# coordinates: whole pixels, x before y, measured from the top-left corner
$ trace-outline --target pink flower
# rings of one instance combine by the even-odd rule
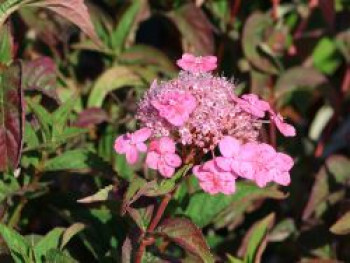
[[[117,153],[122,154],[126,154],[126,159],[129,164],[133,164],[137,162],[138,158],[138,151],[142,152],[146,152],[147,151],[147,147],[144,142],[151,136],[151,130],[147,128],[143,128],[139,130],[138,130],[133,133],[129,133],[119,136],[115,141],[115,143],[114,148]]]
[[[240,98],[236,98],[234,99],[238,104],[244,111],[253,115],[259,118],[263,118],[265,116],[265,112],[270,110],[270,106],[268,102],[259,99],[257,95],[253,94],[248,94],[244,95]]]
[[[212,195],[219,193],[223,193],[227,195],[231,194],[235,192],[235,181],[236,177],[232,173],[224,171],[217,166],[214,160],[210,160],[202,165],[198,165],[193,168],[193,172],[195,176],[199,179],[199,183],[202,189],[206,192]]]
[[[161,99],[151,101],[152,106],[157,109],[160,116],[164,118],[170,123],[176,126],[182,126],[188,120],[190,115],[196,107],[196,100],[194,96],[187,92],[173,91],[162,95]]]
[[[233,170],[232,168],[235,157],[237,157],[239,153],[240,149],[240,142],[236,139],[230,136],[225,136],[224,138],[220,140],[219,144],[219,148],[222,155],[222,157],[219,157],[215,158],[215,162],[218,167],[224,171],[228,172],[232,172]]]
[[[292,137],[296,135],[296,131],[294,127],[292,125],[288,124],[283,121],[283,117],[279,114],[272,113],[270,118],[275,124],[278,129],[283,135],[288,137]]]
[[[168,137],[163,137],[158,140],[152,141],[150,144],[149,151],[146,158],[146,163],[149,168],[154,169],[159,171],[162,176],[169,178],[174,174],[176,168],[181,165],[181,159],[175,152],[175,144],[173,140]]]
[[[192,73],[202,73],[212,71],[216,69],[217,65],[217,58],[214,56],[195,57],[191,54],[186,53],[184,54],[183,54],[182,58],[177,61],[177,65],[182,69],[186,71],[188,71]]]

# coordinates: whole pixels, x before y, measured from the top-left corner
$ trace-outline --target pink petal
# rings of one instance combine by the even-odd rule
[[[131,146],[129,147],[128,148],[126,152],[126,159],[129,164],[135,164],[137,162],[138,156],[138,152],[136,148],[137,147]]]
[[[164,162],[160,162],[159,164],[158,162],[158,169],[161,175],[167,178],[168,178],[172,177],[175,172],[175,168],[169,166],[165,163]]]
[[[211,71],[217,68],[217,58],[213,56],[197,57],[194,56],[190,54],[186,53],[187,54],[183,54],[182,58],[177,61],[177,65],[184,70],[194,73],[198,73]]]
[[[282,171],[288,171],[293,167],[294,163],[293,159],[288,155],[283,153],[277,153],[277,155],[275,163]]]
[[[286,172],[282,172],[284,173],[281,173],[277,176],[275,176],[274,181],[279,184],[284,186],[288,186],[290,184],[291,180],[290,178],[290,174]]]
[[[133,143],[137,143],[146,141],[151,135],[152,132],[151,131],[149,128],[143,128],[141,129],[136,131],[132,134],[132,138],[131,139]]]
[[[235,188],[235,180],[233,179],[234,180],[223,181],[221,184],[221,192],[227,195],[233,194],[234,193],[236,189]]]
[[[255,175],[255,181],[258,186],[262,188],[263,187],[265,187],[268,183],[272,181],[273,178],[271,178],[270,173],[262,172],[260,172]]]
[[[182,162],[181,158],[176,154],[168,153],[164,155],[164,159],[167,165],[172,166],[170,167],[175,167],[175,168],[180,166]]]
[[[234,161],[230,158],[221,157],[217,157],[214,159],[217,166],[224,171],[228,172],[232,170],[232,161]]]
[[[239,176],[246,179],[253,180],[255,172],[254,165],[251,161],[240,161],[234,160],[232,163],[232,170]]]
[[[126,134],[118,137],[115,141],[114,148],[117,153],[121,154],[125,153],[126,149],[126,148],[130,143],[130,139],[128,135]]]
[[[138,143],[135,145],[138,150],[138,151],[142,152],[146,152],[147,151],[147,147],[146,144],[141,142],[142,143]]]
[[[164,153],[175,153],[175,143],[171,138],[167,137],[161,137],[159,141],[159,149],[158,147],[159,152],[163,154]]]
[[[212,195],[219,193],[219,188],[214,185],[211,181],[201,181],[199,182],[200,186],[203,190],[204,191]]]
[[[278,115],[272,115],[271,117],[272,121],[273,121],[278,129],[284,136],[288,137],[292,137],[296,135],[296,131],[294,127],[293,126],[288,124],[284,122],[282,117],[279,113]]]
[[[160,155],[157,153],[153,151],[149,152],[148,153],[146,159],[146,165],[150,168],[156,170],[157,170],[158,166],[159,158],[160,160]]]
[[[225,136],[219,143],[219,147],[221,154],[225,157],[233,157],[238,154],[240,148],[240,144],[238,140],[230,136]]]

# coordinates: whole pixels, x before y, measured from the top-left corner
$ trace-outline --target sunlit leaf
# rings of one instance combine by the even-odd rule
[[[24,112],[21,73],[21,66],[18,62],[1,71],[0,68],[0,171],[4,171],[8,169],[16,169],[20,159],[23,141],[24,119]]]
[[[120,88],[127,86],[137,86],[142,84],[142,83],[138,76],[134,74],[131,70],[126,67],[120,66],[114,66],[106,71],[98,78],[93,87],[88,99],[88,107],[101,107],[103,102],[105,98],[108,93]]]
[[[26,262],[30,262],[29,259],[33,253],[33,252],[29,244],[25,239],[25,238],[12,229],[2,224],[0,224],[0,234],[10,250],[12,257],[15,261],[17,263]]]
[[[13,59],[14,45],[10,26],[9,22],[2,27],[0,27],[0,64],[8,65]]]
[[[82,223],[74,223],[74,224],[67,228],[64,232],[62,236],[62,238],[60,242],[60,249],[63,249],[68,243],[72,238],[80,232],[84,230],[86,226]]]
[[[88,203],[99,202],[108,200],[113,192],[114,187],[112,184],[101,189],[96,193],[92,195],[78,200],[79,203]]]
[[[348,212],[345,214],[339,219],[337,221],[330,229],[331,232],[338,235],[345,235],[350,233],[350,212]]]

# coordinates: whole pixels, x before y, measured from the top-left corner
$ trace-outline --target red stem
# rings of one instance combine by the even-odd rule
[[[345,93],[349,90],[350,90],[350,64],[348,65],[347,66],[343,80],[342,87],[342,92]]]
[[[160,205],[147,230],[147,232],[153,232],[159,223],[161,219],[168,204],[172,197],[172,193],[167,193],[162,200]],[[147,246],[153,244],[153,239],[147,240],[148,239],[143,239],[140,244],[139,248],[137,252],[135,261],[136,263],[140,263],[142,262],[142,258]]]

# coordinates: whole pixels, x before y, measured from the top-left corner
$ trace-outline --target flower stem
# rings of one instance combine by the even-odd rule
[[[153,232],[159,223],[169,202],[171,199],[175,190],[174,191],[165,195],[162,200],[157,211],[150,224],[147,230],[147,232]],[[142,258],[147,246],[153,243],[154,242],[147,242],[147,240],[146,239],[142,239],[138,250],[136,255],[136,259],[135,261],[136,263],[140,263],[142,262]]]

